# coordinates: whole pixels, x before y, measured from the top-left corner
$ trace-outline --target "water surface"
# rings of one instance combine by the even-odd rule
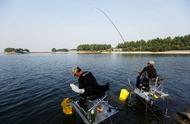
[[[190,83],[189,79],[190,75],[190,55],[138,55],[116,54],[43,54],[27,54],[25,55],[0,55],[0,120],[1,124],[64,124],[77,123],[73,117],[65,116],[62,112],[60,105],[63,98],[74,95],[69,86],[70,83],[77,82],[77,79],[72,76],[71,73],[72,68],[78,66],[92,72],[100,84],[103,84],[109,82],[111,86],[110,94],[117,98],[120,90],[122,87],[126,87],[126,82],[128,78],[134,83],[136,78],[137,73],[136,72],[137,68],[143,68],[148,60],[155,60],[158,73],[165,79],[165,89],[170,95],[168,103],[170,118],[166,119],[169,123],[173,123],[173,116],[176,111],[184,110],[190,106]],[[137,104],[137,108],[129,108],[126,104],[118,105],[122,106],[122,110],[119,114],[119,117],[117,123],[125,124],[126,122],[130,124],[137,123],[156,123],[154,117],[152,117],[152,121],[145,121],[143,110],[137,109],[142,104]]]

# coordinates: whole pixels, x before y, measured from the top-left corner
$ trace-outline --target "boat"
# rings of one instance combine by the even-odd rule
[[[92,101],[90,100],[89,99],[87,103],[88,105],[88,109],[86,110],[81,107],[78,103],[78,100],[72,102],[72,105],[77,114],[78,114],[85,124],[92,124],[107,123],[113,120],[110,118],[112,117],[118,113],[120,111],[115,107],[114,107],[109,104],[107,99],[108,95],[106,94],[100,98],[97,99]]]

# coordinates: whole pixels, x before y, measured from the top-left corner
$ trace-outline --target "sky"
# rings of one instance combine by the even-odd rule
[[[103,44],[110,44],[114,47],[119,43],[123,42],[114,27],[104,15],[95,8],[99,8],[105,12],[112,20],[124,37],[125,41],[139,40],[143,39],[146,40],[156,38],[158,37],[163,38],[170,36],[172,37],[190,34],[190,0],[0,0],[0,52],[3,52],[5,48],[9,47],[18,48],[27,48],[34,52],[35,51],[49,51],[53,48],[66,48],[70,49],[75,48],[80,44],[90,44],[94,43]]]

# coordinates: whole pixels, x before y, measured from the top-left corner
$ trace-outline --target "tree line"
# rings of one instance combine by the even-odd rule
[[[55,52],[68,52],[69,50],[64,48],[62,49],[51,48],[53,49],[50,51]]]
[[[31,51],[29,49],[17,48],[6,48],[5,47],[4,52],[11,53],[12,52],[17,53],[29,53]]]
[[[77,49],[79,51],[98,51],[111,49],[111,45],[109,44],[82,44],[78,46]]]
[[[158,38],[146,41],[145,40],[133,41],[121,43],[118,44],[116,48],[122,48],[123,51],[150,51],[157,52],[162,51],[179,50],[190,50],[190,35],[187,35],[183,36],[178,36],[173,38],[169,37],[165,38]]]

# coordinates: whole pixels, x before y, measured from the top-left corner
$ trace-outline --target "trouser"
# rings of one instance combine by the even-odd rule
[[[136,83],[136,87],[139,88],[142,86],[143,80],[139,78],[141,77],[139,76],[137,76]]]
[[[78,103],[80,106],[81,107],[85,110],[88,108],[87,103],[87,98],[83,96],[82,95],[79,99]]]
[[[140,78],[140,76],[137,76],[136,85],[137,88],[142,88],[144,86],[146,91],[150,90],[149,89],[149,79],[145,78]]]

